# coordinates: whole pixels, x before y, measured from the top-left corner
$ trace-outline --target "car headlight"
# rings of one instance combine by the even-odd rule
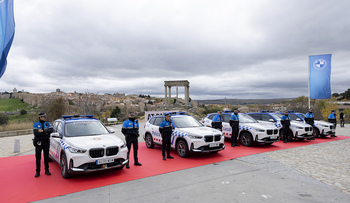
[[[331,126],[325,125],[321,125],[322,127],[329,128]]]
[[[192,139],[202,139],[202,136],[198,136],[189,134],[187,136]]]
[[[124,148],[127,147],[125,143],[121,146],[119,147],[122,149]]]
[[[299,129],[304,129],[304,127],[296,127]]]
[[[71,153],[84,153],[88,150],[76,148],[71,146],[69,146],[68,149]]]
[[[265,130],[263,129],[253,128],[251,129],[257,132],[265,132]]]

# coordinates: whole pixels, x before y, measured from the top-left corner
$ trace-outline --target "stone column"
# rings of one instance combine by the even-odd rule
[[[171,86],[169,86],[169,100],[168,104],[171,105]]]
[[[185,86],[185,105],[188,106],[189,106],[189,86]]]
[[[178,99],[178,87],[176,87],[176,99]]]
[[[165,85],[164,84],[165,88],[165,105],[168,105],[167,92],[167,86]]]

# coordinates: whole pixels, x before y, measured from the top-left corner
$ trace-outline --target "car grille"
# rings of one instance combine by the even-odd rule
[[[211,135],[204,136],[205,140],[205,142],[207,142],[220,141],[221,139],[221,135],[218,134],[213,136]]]
[[[330,125],[330,129],[334,129],[334,125]]]
[[[267,130],[267,134],[270,135],[274,134],[278,134],[278,129],[272,129],[274,130],[271,129],[269,130]]]
[[[206,143],[207,142],[213,142],[213,136],[212,135],[208,135],[204,137]]]
[[[312,131],[312,127],[305,127],[305,131]]]
[[[108,147],[106,150],[106,155],[108,156],[112,156],[117,154],[119,149],[117,146],[112,146],[114,147]]]
[[[103,157],[104,155],[104,149],[102,148],[93,148],[95,149],[90,149],[89,152],[90,157],[93,158]]]

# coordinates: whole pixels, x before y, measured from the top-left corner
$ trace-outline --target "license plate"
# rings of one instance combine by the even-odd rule
[[[219,145],[219,143],[213,143],[208,145],[210,146],[208,147],[218,147]]]
[[[99,165],[103,164],[110,163],[114,162],[114,158],[107,158],[109,159],[104,159],[96,160],[96,164]]]
[[[277,139],[277,136],[270,136],[270,139]]]

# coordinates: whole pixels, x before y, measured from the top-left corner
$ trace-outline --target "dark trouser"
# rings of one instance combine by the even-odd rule
[[[127,149],[128,147],[127,159],[129,159],[130,149],[131,151],[131,146],[133,143],[134,161],[135,163],[138,162],[137,154],[138,148],[138,140],[137,136],[133,135],[129,135],[125,137],[126,141]],[[130,160],[129,161],[130,163]]]
[[[44,157],[45,172],[49,170],[49,149],[50,145],[49,141],[41,141],[41,145],[36,144],[35,148],[36,166],[36,171],[40,173],[41,161],[41,151],[43,151]],[[37,143],[40,142],[39,140]]]
[[[165,149],[167,152],[167,156],[170,156],[171,140],[171,136],[162,136],[162,155],[164,158],[165,154]]]
[[[345,123],[345,120],[344,119],[340,119],[340,126],[343,127],[344,127]]]
[[[283,141],[290,141],[291,138],[289,136],[289,126],[284,126],[283,129]]]
[[[231,141],[231,145],[237,145],[237,139],[239,130],[239,126],[233,126],[232,129]]]

